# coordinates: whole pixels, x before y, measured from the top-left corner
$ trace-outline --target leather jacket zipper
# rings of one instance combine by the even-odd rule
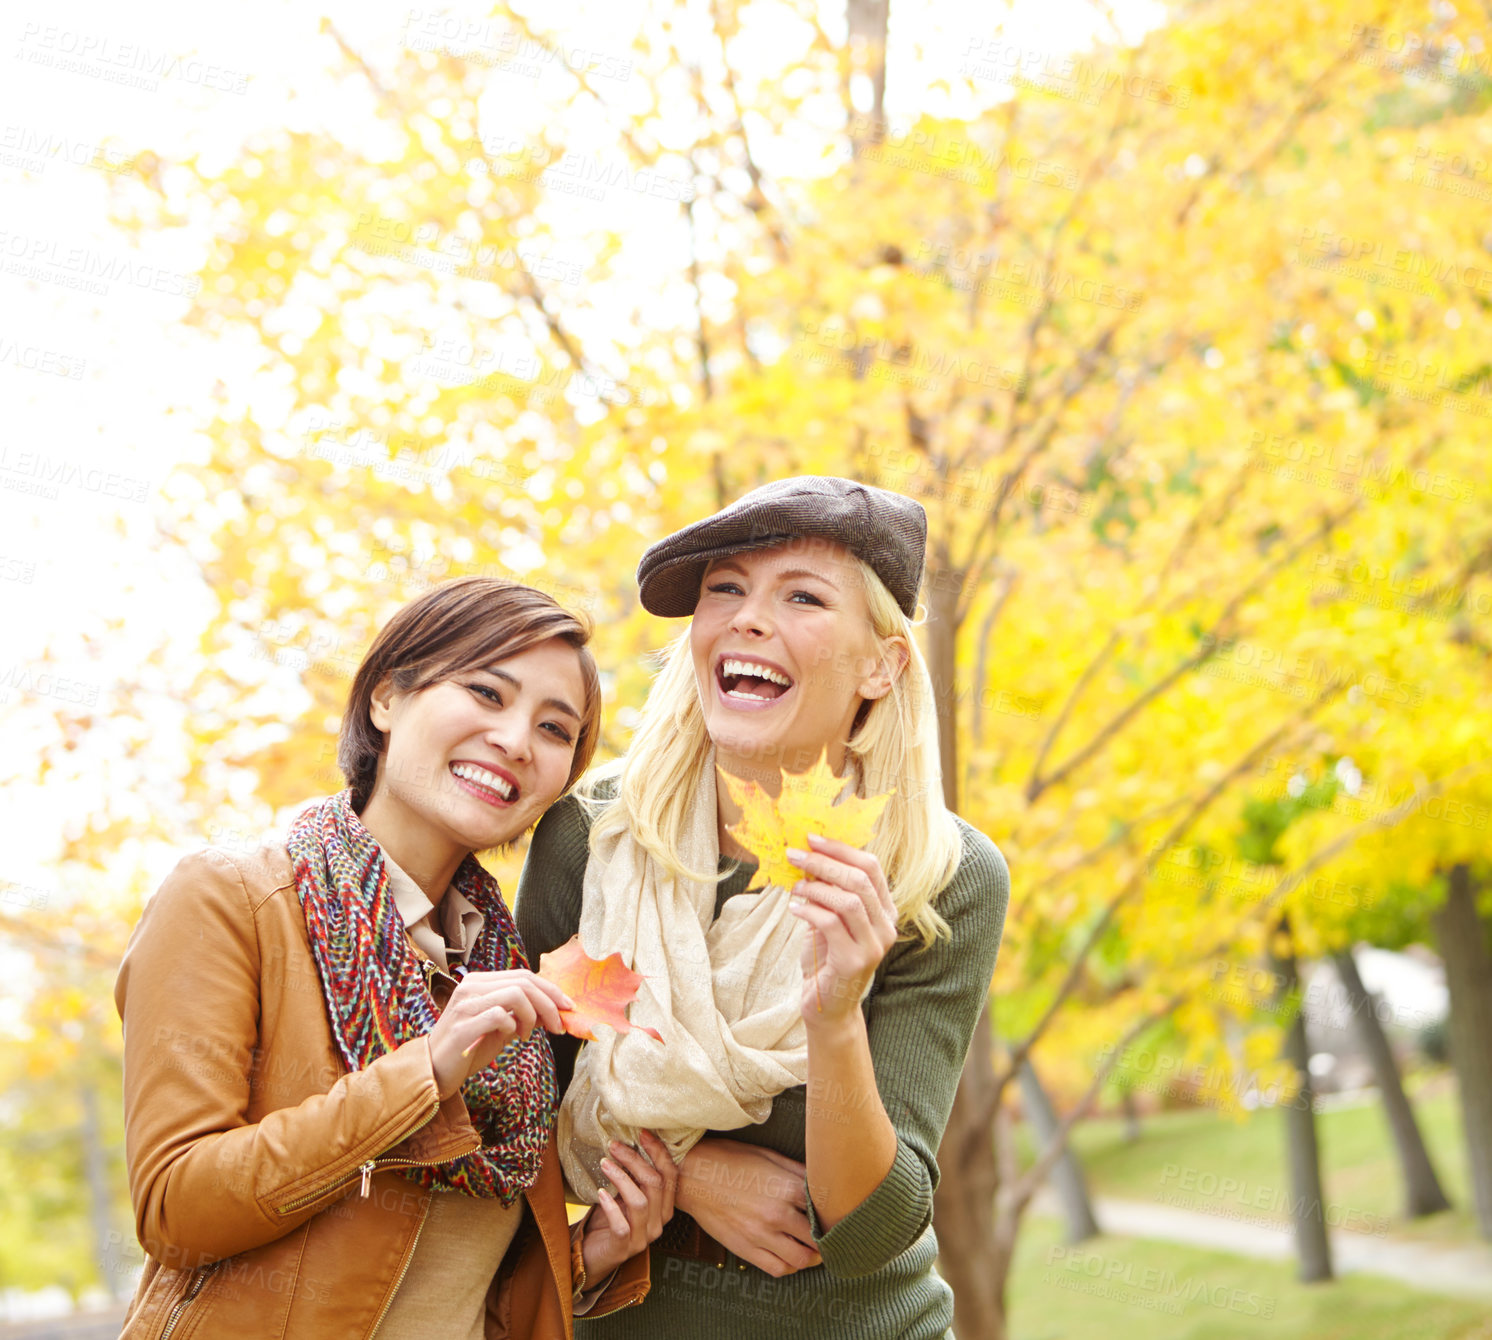
[[[398,1293],[415,1253],[428,1213],[428,1205],[422,1216],[409,1250],[406,1254],[393,1288],[372,1329],[368,1334],[368,1340],[372,1340]],[[388,1159],[380,1161],[371,1160],[361,1168],[363,1178],[362,1195],[367,1196],[372,1172],[377,1167],[400,1165],[411,1167],[428,1167],[452,1161],[449,1157],[441,1160]],[[458,1159],[466,1155],[455,1155]]]
[[[439,1159],[429,1160],[394,1158],[365,1160],[350,1172],[313,1193],[299,1197],[292,1203],[279,1207],[279,1212],[285,1214],[325,1196],[342,1184],[351,1182],[355,1177],[361,1180],[360,1195],[365,1198],[369,1195],[372,1174],[379,1169],[395,1167],[431,1167],[450,1162],[474,1152],[481,1147],[479,1139],[471,1148]],[[370,1340],[381,1324],[401,1286],[413,1257],[428,1214],[428,1206],[421,1217],[409,1250],[405,1255],[393,1288],[368,1335]],[[411,1129],[417,1129],[429,1118],[425,1117]],[[169,1325],[163,1340],[170,1335]],[[438,1100],[430,1115],[439,1107]]]
[[[393,1288],[367,1336],[367,1340],[372,1340],[396,1297],[417,1249],[419,1239],[428,1215],[428,1206],[422,1214],[410,1247],[403,1260]]]
[[[342,1185],[360,1177],[362,1182],[362,1196],[367,1196],[371,1174],[376,1168],[400,1163],[412,1166],[434,1166],[464,1156],[464,1152],[433,1161],[401,1160],[364,1160],[347,1172],[339,1175],[315,1190],[302,1195],[292,1201],[277,1207],[278,1214],[289,1214],[328,1195]],[[410,1127],[411,1131],[419,1129],[433,1116],[439,1107],[438,1099],[425,1115]]]
[[[439,1166],[467,1156],[481,1147],[479,1143],[470,1149],[435,1160],[420,1160],[397,1158],[370,1160],[360,1166],[359,1171],[362,1177],[362,1185],[361,1194],[365,1199],[368,1195],[372,1173],[377,1170],[399,1167],[413,1168]]]
[[[470,1148],[435,1160],[421,1160],[394,1158],[368,1160],[335,1181],[286,1205],[278,1207],[279,1213],[287,1214],[329,1194],[343,1184],[350,1184],[354,1178],[361,1178],[360,1195],[365,1198],[370,1194],[371,1176],[375,1171],[394,1167],[433,1167],[454,1161],[476,1151],[480,1146],[479,1142]]]
[[[293,1201],[277,1207],[278,1213],[284,1215],[293,1213],[307,1205],[325,1197],[345,1183],[349,1183],[363,1171],[363,1166],[361,1165],[349,1173],[336,1179],[312,1192],[299,1197]]]
[[[176,1328],[186,1308],[198,1296],[212,1272],[217,1269],[220,1262],[195,1270],[186,1291],[173,1307],[159,1340],[169,1340]]]

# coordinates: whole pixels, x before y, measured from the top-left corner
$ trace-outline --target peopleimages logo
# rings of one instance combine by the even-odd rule
[[[924,240],[917,247],[916,258],[927,274],[934,275],[953,288],[966,291],[996,294],[1019,302],[1022,289],[1027,291],[1025,305],[1035,307],[1047,301],[1079,301],[1110,308],[1132,311],[1141,306],[1142,294],[1107,282],[1096,276],[1080,276],[1059,270],[1043,268],[1035,259],[1002,253],[997,250],[977,250]]]
[[[155,91],[162,79],[175,79],[183,83],[241,95],[247,92],[248,75],[196,57],[176,55],[132,41],[120,41],[111,34],[85,32],[67,27],[28,21],[24,26],[16,59],[125,86]]]
[[[7,364],[20,369],[77,380],[82,378],[86,365],[85,361],[63,352],[36,345],[23,344],[0,333],[0,364]]]
[[[1297,260],[1314,268],[1335,270],[1377,282],[1397,281],[1395,287],[1411,287],[1421,281],[1432,285],[1460,287],[1483,296],[1492,295],[1492,268],[1429,256],[1382,239],[1302,226],[1296,231]]]
[[[1264,1319],[1273,1318],[1277,1300],[1272,1296],[1212,1282],[1197,1276],[1178,1277],[1172,1270],[1145,1266],[1103,1253],[1074,1247],[1052,1246],[1047,1251],[1042,1282],[1177,1316],[1188,1305],[1196,1304]]]
[[[199,277],[165,269],[126,255],[103,253],[88,247],[68,246],[51,239],[0,229],[0,259],[4,260],[4,273],[56,283],[101,295],[107,294],[111,283],[121,282],[133,287],[170,296],[193,297],[199,292],[201,284]]]
[[[1314,1219],[1345,1231],[1385,1236],[1389,1226],[1388,1218],[1352,1207],[1296,1194],[1291,1188],[1251,1182],[1247,1179],[1174,1163],[1166,1163],[1153,1198],[1161,1203],[1269,1226],[1286,1217],[1296,1220]],[[1264,1212],[1253,1217],[1248,1211]]]
[[[144,502],[149,492],[149,481],[117,472],[84,466],[74,461],[37,451],[14,451],[8,446],[0,446],[0,487],[57,499],[60,486],[134,502]]]
[[[43,698],[90,707],[97,705],[100,692],[100,684],[57,675],[44,668],[40,670],[18,662],[0,670],[0,704],[7,704],[14,700],[11,690],[16,690],[25,697]]]
[[[76,139],[54,130],[13,122],[0,129],[0,165],[41,172],[52,162],[61,161],[77,166],[118,174],[130,170],[135,164],[135,157],[114,146]]]
[[[907,375],[895,379],[905,383],[931,387],[954,379],[1003,390],[1019,390],[1026,384],[1023,372],[985,361],[959,350],[936,349],[884,337],[865,337],[836,320],[822,323],[809,318],[802,323],[800,346],[811,343],[828,352],[802,350],[796,355],[814,363],[844,366],[857,371],[867,368],[870,378],[887,377],[889,372],[903,372]]]
[[[1185,108],[1191,103],[1191,90],[1151,76],[1098,66],[1079,57],[1020,46],[1000,38],[969,37],[965,43],[959,72],[973,79],[1029,87],[1093,105],[1117,87],[1125,96]]]
[[[406,14],[404,45],[411,50],[443,53],[529,77],[537,77],[549,66],[560,66],[579,76],[624,82],[630,79],[634,67],[630,55],[579,45],[569,46],[530,38],[498,20],[467,18],[441,10],[412,9]]]

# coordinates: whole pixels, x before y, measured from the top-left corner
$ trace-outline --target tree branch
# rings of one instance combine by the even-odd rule
[[[1089,956],[1113,920],[1119,908],[1141,889],[1150,870],[1151,861],[1147,860],[1132,871],[1089,930],[1071,963],[1067,973],[1048,1006],[1024,1040],[1011,1049],[1010,1068],[997,1078],[996,1089],[1002,1089],[1009,1082],[1081,979]],[[1250,770],[1287,733],[1306,721],[1341,692],[1344,686],[1339,684],[1327,687],[1297,714],[1284,722],[1250,749],[1205,790],[1152,848],[1152,855],[1174,845],[1237,777]]]
[[[1349,828],[1316,852],[1299,866],[1280,879],[1254,910],[1253,915],[1257,917],[1270,910],[1275,902],[1289,894],[1310,874],[1367,833],[1377,829],[1394,827],[1420,807],[1424,802],[1445,790],[1460,779],[1488,771],[1492,763],[1476,761],[1464,765],[1420,788],[1395,807]],[[1225,940],[1198,958],[1198,963],[1214,956],[1229,942]]]
[[[1240,190],[1245,179],[1257,173],[1264,163],[1279,153],[1309,115],[1322,105],[1324,89],[1343,67],[1356,59],[1373,25],[1359,25],[1359,35],[1344,47],[1341,53],[1308,85],[1305,93],[1296,103],[1281,125],[1273,139],[1267,142],[1251,160],[1230,175],[1229,186],[1235,193]],[[1209,173],[1198,180],[1191,194],[1183,204],[1176,218],[1177,227],[1183,225],[1198,202],[1209,180],[1219,180],[1218,174]],[[1381,26],[1383,10],[1376,22]]]
[[[26,946],[70,957],[82,956],[96,967],[118,969],[121,953],[109,951],[81,940],[71,940],[60,937],[53,932],[42,930],[25,919],[8,912],[0,911],[0,930],[14,937]]]
[[[538,310],[551,334],[574,368],[592,377],[596,375],[556,314],[549,307],[543,291],[524,260],[514,248],[515,261],[524,293]],[[402,121],[407,121],[408,113],[398,93],[383,82],[369,64],[345,40],[330,19],[322,18],[322,31],[329,32],[350,61],[359,69],[380,99],[395,111]],[[515,20],[531,36],[531,31],[521,16],[513,15]],[[552,51],[550,44],[536,37],[535,41]],[[583,72],[571,71],[585,84]]]
[[[777,213],[765,193],[762,174],[752,152],[744,121],[744,111],[735,79],[734,71],[727,54],[727,41],[723,28],[718,0],[710,0],[712,27],[719,44],[725,87],[733,105],[735,120],[734,129],[741,141],[744,163],[751,185],[751,192],[742,201],[766,230],[772,241],[778,262],[784,265],[790,260],[787,240],[776,220],[770,216]]]
[[[622,142],[639,166],[655,166],[657,156],[644,150],[625,123],[624,119],[615,115],[611,106],[592,83],[586,70],[574,68],[564,57],[563,49],[556,47],[549,37],[536,31],[525,16],[518,13],[509,5],[504,5],[504,13],[523,33],[525,37],[554,56],[575,79],[583,91],[590,96],[605,113]]]
[[[1361,499],[1354,498],[1335,513],[1327,513],[1317,527],[1283,552],[1280,557],[1265,565],[1256,576],[1232,596],[1204,635],[1199,650],[1185,658],[1122,709],[1085,744],[1048,776],[1042,777],[1033,769],[1026,786],[1027,800],[1034,801],[1047,789],[1063,781],[1074,771],[1096,755],[1151,704],[1187,673],[1214,657],[1224,644],[1226,631],[1237,609],[1264,584],[1308,547],[1331,533],[1339,522],[1360,506]]]

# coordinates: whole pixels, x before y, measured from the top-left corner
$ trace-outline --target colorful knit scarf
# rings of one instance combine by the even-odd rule
[[[303,812],[292,825],[287,842],[311,947],[319,969],[336,1046],[351,1071],[361,1069],[406,1041],[429,1032],[440,1016],[392,895],[382,849],[353,811],[350,790],[331,796]],[[526,1041],[513,1040],[488,1067],[468,1077],[459,1090],[482,1142],[481,1150],[438,1167],[401,1170],[419,1184],[497,1200],[509,1207],[535,1182],[554,1118],[557,1079],[545,1030],[536,1027]],[[451,882],[483,915],[485,924],[468,958],[469,970],[496,971],[530,966],[494,878],[469,854]]]

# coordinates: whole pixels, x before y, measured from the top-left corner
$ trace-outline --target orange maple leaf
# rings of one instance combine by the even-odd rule
[[[624,1010],[634,1000],[643,977],[626,967],[619,953],[614,952],[601,961],[589,957],[582,948],[578,933],[560,948],[540,956],[538,975],[559,986],[575,1004],[574,1010],[560,1010],[560,1017],[566,1034],[594,1041],[593,1023],[604,1023],[622,1034],[636,1028],[662,1043],[662,1037],[655,1029],[629,1023]]]
[[[739,822],[726,828],[729,835],[759,859],[758,877],[764,885],[772,882],[790,890],[804,872],[787,862],[786,849],[811,850],[806,837],[811,833],[859,848],[871,841],[877,821],[893,792],[862,799],[852,794],[835,804],[846,783],[828,767],[826,748],[815,763],[804,773],[783,772],[781,794],[775,799],[754,782],[740,780],[719,768],[730,795],[743,812]]]

